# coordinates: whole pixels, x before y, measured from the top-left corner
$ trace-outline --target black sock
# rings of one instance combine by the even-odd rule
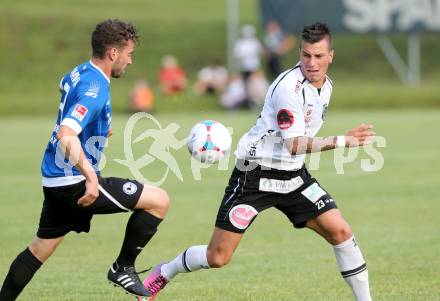
[[[0,301],[11,301],[16,299],[17,297],[32,278],[33,276],[42,264],[30,251],[27,247],[23,252],[20,253],[12,263],[9,270],[2,287],[0,291]]]
[[[135,259],[157,231],[157,227],[163,219],[158,218],[143,210],[135,210],[132,214],[127,224],[126,231],[123,244],[119,255],[116,261],[121,266],[134,266]]]

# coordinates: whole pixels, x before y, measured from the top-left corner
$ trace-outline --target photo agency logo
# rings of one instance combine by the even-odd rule
[[[149,184],[159,186],[165,181],[170,171],[181,181],[183,181],[183,177],[178,163],[173,155],[170,151],[171,149],[178,150],[186,144],[187,139],[178,140],[175,135],[180,127],[177,123],[170,123],[164,129],[157,119],[150,114],[144,112],[140,112],[132,115],[127,122],[124,131],[124,151],[125,159],[115,159],[115,161],[127,167],[135,179],[140,182]],[[160,162],[166,167],[163,174],[156,182],[145,177],[141,170],[156,161]],[[147,152],[139,158],[135,159],[133,145],[149,138],[152,140]],[[133,139],[133,135],[137,123],[143,120],[151,121],[155,128],[151,127],[142,132],[140,135]]]
[[[271,167],[283,170],[289,170],[300,167],[303,162],[306,163],[307,169],[311,171],[319,170],[321,161],[321,156],[325,153],[330,153],[325,151],[327,146],[322,143],[322,139],[310,145],[310,137],[298,137],[293,144],[293,139],[283,139],[277,131],[272,131],[259,140],[249,143],[246,154],[246,160],[238,160],[236,166],[241,171],[252,170],[260,165],[262,170],[270,170]],[[360,169],[364,172],[378,172],[384,167],[384,157],[379,149],[386,147],[386,139],[382,136],[376,136],[369,140],[362,145],[360,141],[354,137],[346,137],[350,147],[336,147],[331,153],[333,157],[333,165],[337,174],[343,175],[345,172],[344,166],[350,163],[355,163],[360,157]],[[296,156],[291,156],[291,151],[295,143]],[[309,152],[311,148],[314,152]],[[264,156],[259,155],[264,152]]]
[[[240,169],[249,171],[258,166],[255,162],[244,165],[244,160],[237,160],[229,154],[215,164],[202,163],[189,154],[186,147],[188,139],[185,132],[185,138],[179,139],[175,136],[181,127],[177,123],[173,122],[163,126],[153,115],[143,112],[132,114],[125,126],[123,138],[124,159],[112,159],[116,162],[126,167],[137,181],[157,186],[162,185],[171,173],[180,181],[185,181],[181,168],[182,164],[189,164],[193,180],[200,181],[202,177],[202,169],[213,168],[224,171],[228,171],[231,163]],[[372,141],[363,146],[346,148],[342,147],[333,150],[333,165],[337,174],[345,174],[345,166],[350,163],[354,163],[361,156],[359,168],[364,172],[378,172],[384,167],[384,157],[379,149],[386,147],[386,139],[382,136],[376,136]],[[288,169],[291,165],[287,162],[273,159],[279,157],[283,150],[285,157],[290,158],[289,151],[292,147],[274,132],[268,138],[260,139],[249,144],[248,153],[252,153],[252,159],[260,157],[259,151],[263,148],[266,155],[258,163],[263,163],[261,169],[270,169],[271,164],[276,162],[279,169]],[[106,137],[92,137],[86,142],[84,152],[89,155],[89,161],[94,170],[103,170],[108,160],[101,151],[106,143]],[[65,176],[73,175],[72,169],[78,162],[80,150],[70,149],[68,160],[65,155],[65,145],[68,145],[73,137],[64,137],[62,143],[58,142],[55,161],[57,165],[64,170]],[[317,151],[304,158],[309,171],[319,170],[322,152]],[[148,178],[148,166],[154,166],[150,170],[162,170],[161,174],[155,180]],[[187,153],[186,160],[176,160],[173,153],[183,151]],[[145,141],[140,151],[135,152],[136,144],[138,149],[141,141]],[[134,134],[142,129],[146,129],[135,137]],[[229,132],[233,134],[233,129],[228,127]],[[300,144],[299,149],[308,147]],[[157,177],[157,171],[153,174]]]
[[[115,159],[116,162],[127,167],[134,178],[139,182],[148,183],[152,185],[159,186],[165,181],[171,171],[180,181],[184,180],[179,163],[174,156],[171,150],[180,151],[183,147],[187,145],[188,137],[179,140],[175,135],[181,127],[176,123],[170,123],[163,128],[161,124],[155,117],[150,114],[144,112],[140,112],[132,115],[127,122],[124,131],[124,151],[125,159]],[[148,178],[142,171],[143,168],[154,162],[159,162],[159,164],[164,166],[164,171],[161,177],[155,181]],[[199,161],[188,155],[192,175],[194,180],[201,180],[201,169],[210,167],[213,164],[206,164]],[[145,154],[136,159],[134,153],[133,145],[145,140],[153,141],[149,145]],[[136,130],[136,125],[143,120],[151,123],[155,126],[147,129],[133,139],[133,135]],[[228,166],[229,158],[225,158],[216,165],[219,170],[227,170]],[[228,130],[232,133],[232,128]]]

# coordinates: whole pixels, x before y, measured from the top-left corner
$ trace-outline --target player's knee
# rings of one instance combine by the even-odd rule
[[[352,237],[353,235],[351,229],[348,225],[342,225],[333,229],[330,233],[329,241],[334,245],[340,244],[346,241]]]
[[[29,249],[33,255],[41,261],[45,261],[45,253],[41,247],[41,245],[37,243],[33,242],[29,247]]]
[[[228,257],[222,256],[215,256],[211,257],[208,257],[208,263],[211,268],[220,268],[226,265],[230,262],[230,259]]]
[[[160,218],[164,218],[169,208],[170,204],[170,199],[166,191],[160,188],[156,187],[148,187],[148,191],[146,188],[143,192],[136,208],[139,209],[143,209],[151,213]]]
[[[207,252],[207,257],[208,263],[211,268],[220,268],[226,265],[230,262],[232,256],[226,253],[227,252],[222,252],[219,250],[212,250],[208,249]]]
[[[165,190],[158,188],[158,198],[157,203],[158,209],[164,213],[165,215],[168,210],[170,205],[170,199],[168,194]]]
[[[154,208],[152,209],[155,211],[159,214],[161,218],[164,218],[169,208],[170,204],[170,199],[167,192],[161,188],[157,188],[155,192]]]
[[[29,249],[31,252],[39,261],[44,262],[50,257],[56,248],[57,244],[54,244],[46,243],[39,239],[35,239],[31,244],[29,247]]]

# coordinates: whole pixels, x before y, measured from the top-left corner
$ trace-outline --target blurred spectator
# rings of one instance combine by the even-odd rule
[[[295,36],[291,34],[286,34],[282,29],[278,22],[274,20],[270,20],[272,21],[267,22],[265,29],[264,43],[267,53],[268,58],[267,59],[268,68],[271,78],[274,79],[283,71],[282,69],[281,56],[285,54],[294,48],[296,41]]]
[[[224,89],[228,79],[228,72],[226,68],[222,66],[215,64],[210,65],[203,68],[199,71],[197,80],[193,87],[193,90],[196,95],[206,94],[213,94],[217,92],[222,92]]]
[[[264,74],[263,70],[258,70],[253,72],[248,81],[246,87],[246,91],[249,109],[250,108],[252,109],[260,107],[263,103],[269,86],[269,83]]]
[[[177,59],[173,56],[167,55],[162,58],[162,67],[159,74],[159,83],[160,91],[165,94],[173,94],[182,91],[186,88],[187,84],[187,78],[185,73],[182,68],[178,64]]]
[[[143,79],[140,79],[135,82],[133,89],[130,94],[130,100],[129,107],[130,111],[135,112],[151,112],[153,107],[154,97],[153,93],[147,81]]]
[[[235,42],[234,49],[234,56],[237,62],[243,77],[243,80],[246,82],[252,72],[256,71],[260,68],[261,62],[262,46],[260,42],[255,36],[255,27],[251,25],[244,25],[241,30],[241,37]]]
[[[228,83],[224,92],[220,98],[220,103],[223,108],[230,110],[238,109],[239,108],[246,104],[246,91],[244,82],[242,78],[239,74],[234,73],[230,77]]]

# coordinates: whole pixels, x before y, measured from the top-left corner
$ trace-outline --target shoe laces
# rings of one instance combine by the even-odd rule
[[[124,267],[124,271],[130,274],[138,275],[149,271],[153,268],[151,267],[146,269],[138,272],[136,271],[134,266],[130,266],[128,267]]]
[[[153,281],[149,283],[148,288],[148,289],[153,296],[157,294],[168,282],[168,280],[164,277],[162,275],[158,275]]]

